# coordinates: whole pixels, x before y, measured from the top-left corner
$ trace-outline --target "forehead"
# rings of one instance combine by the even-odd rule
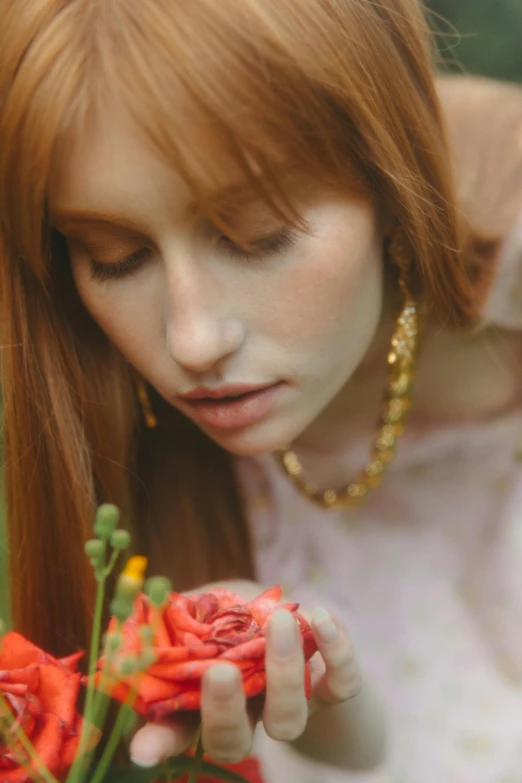
[[[48,195],[50,214],[55,215],[70,210],[101,212],[126,212],[147,203],[153,211],[161,203],[168,203],[173,207],[182,204],[188,209],[193,201],[190,190],[174,167],[169,166],[139,128],[125,112],[116,107],[108,108],[91,116],[83,128],[73,128],[59,138],[54,149]]]
[[[113,105],[90,115],[88,121],[60,136],[54,150],[49,186],[48,201],[52,225],[58,226],[73,214],[123,217],[116,222],[124,222],[129,215],[133,226],[149,227],[151,216],[158,223],[162,216],[171,223],[175,216],[185,220],[206,209],[211,217],[215,217],[214,209],[225,221],[235,213],[261,204],[276,214],[280,208],[292,220],[297,216],[291,200],[310,200],[319,188],[319,183],[282,160],[275,189],[272,183],[263,182],[262,172],[252,160],[246,176],[243,168],[229,155],[218,137],[198,157],[196,153],[191,161],[191,176],[197,180],[196,193],[171,160],[161,153],[143,130],[123,108]]]

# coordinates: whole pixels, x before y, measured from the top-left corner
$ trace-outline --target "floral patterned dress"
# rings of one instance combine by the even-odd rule
[[[306,605],[325,605],[343,618],[350,631],[367,681],[380,696],[389,720],[390,739],[387,758],[381,769],[365,772],[349,772],[318,764],[261,734],[257,744],[268,783],[498,783],[522,783],[522,463],[516,459],[522,443],[522,389],[517,402],[506,412],[484,421],[435,428],[428,426],[408,429],[382,487],[356,511],[322,511],[299,494],[270,456],[238,459],[238,471],[246,496],[256,549],[260,580],[267,585],[281,581],[286,592]],[[515,250],[507,250],[483,317],[505,329],[522,330],[522,222]],[[345,456],[347,476],[365,462],[368,443],[352,443]]]

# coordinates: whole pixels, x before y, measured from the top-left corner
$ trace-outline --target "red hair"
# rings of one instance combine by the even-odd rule
[[[220,577],[253,575],[248,533],[229,456],[157,398],[160,431],[146,434],[138,419],[129,368],[83,309],[76,294],[62,240],[49,229],[45,199],[57,141],[63,134],[87,132],[92,112],[102,112],[105,100],[120,101],[151,141],[188,182],[203,211],[220,220],[216,207],[224,172],[234,166],[243,175],[245,186],[276,210],[291,213],[291,193],[285,192],[280,172],[287,165],[343,190],[353,189],[355,172],[380,204],[387,206],[401,226],[410,247],[415,282],[434,319],[448,325],[463,326],[476,316],[476,297],[459,250],[460,235],[447,152],[433,80],[429,34],[417,0],[250,0],[193,0],[189,3],[172,0],[31,0],[6,0],[0,38],[0,197],[2,372],[5,407],[5,474],[11,556],[13,610],[16,627],[41,645],[60,654],[86,642],[86,624],[92,600],[92,581],[82,552],[97,503],[107,500],[120,504],[134,525],[139,548],[166,553],[178,588]]]

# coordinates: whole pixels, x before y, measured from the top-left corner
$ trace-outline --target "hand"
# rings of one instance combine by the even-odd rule
[[[342,625],[323,609],[317,609],[308,618],[319,651],[311,658],[312,678],[312,694],[309,701],[305,695],[305,665],[298,628],[290,612],[278,608],[268,624],[265,666],[267,675],[265,696],[263,706],[257,698],[247,704],[239,671],[232,663],[218,662],[207,671],[203,678],[201,696],[201,713],[177,716],[168,721],[147,724],[136,733],[131,743],[130,750],[133,761],[142,766],[152,766],[167,758],[184,752],[192,742],[197,725],[201,721],[203,746],[210,757],[218,763],[235,763],[245,757],[251,750],[256,723],[261,717],[266,733],[275,740],[291,741],[297,739],[305,729],[308,717],[319,709],[352,698],[360,691],[361,677],[350,640]],[[229,581],[218,583],[249,600],[263,592],[262,586],[247,581]],[[198,589],[198,593],[216,587],[215,583]]]

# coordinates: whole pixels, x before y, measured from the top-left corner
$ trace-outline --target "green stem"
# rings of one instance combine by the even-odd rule
[[[116,720],[102,755],[96,766],[94,773],[91,777],[89,783],[101,783],[110,765],[122,736],[125,726],[127,718],[127,711],[133,704],[137,694],[137,687],[132,687],[120,709]]]
[[[96,726],[101,729],[103,727],[110,702],[110,693],[113,689],[108,687],[110,682],[114,683],[114,680],[109,673],[112,669],[113,663],[115,656],[116,650],[108,648],[105,663],[101,671],[101,675],[99,684],[93,700],[93,720]],[[122,622],[118,620],[117,625],[116,633],[121,633]]]
[[[9,725],[9,731],[13,733],[28,755],[37,773],[45,783],[59,783],[56,779],[45,766],[42,760],[34,747],[21,727],[14,718],[7,702],[0,691],[0,705],[6,711],[6,719]]]
[[[117,549],[114,549],[111,555],[110,561],[109,562],[103,571],[103,576],[105,580],[109,575],[110,575],[117,560],[119,556],[121,550]]]
[[[193,764],[190,771],[189,776],[187,783],[196,783],[200,775],[204,754],[204,750],[202,742],[201,726],[197,734],[197,744]]]
[[[105,575],[98,582],[95,605],[89,659],[87,689],[83,717],[83,722],[79,745],[73,765],[67,778],[67,783],[81,783],[85,770],[84,757],[90,736],[92,721],[92,711],[95,688],[94,678],[95,678],[97,660],[99,653],[102,619],[105,591]]]

